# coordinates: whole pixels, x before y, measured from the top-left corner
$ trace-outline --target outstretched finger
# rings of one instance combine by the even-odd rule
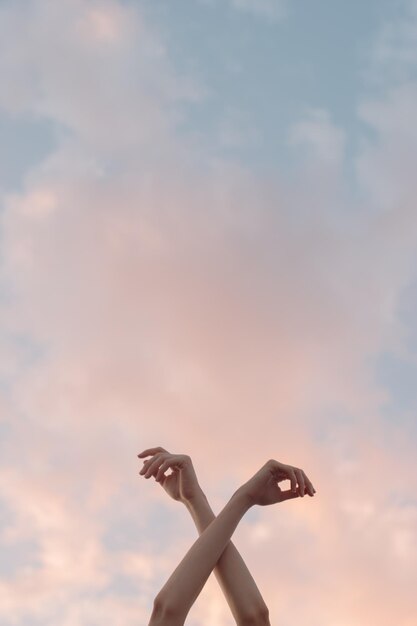
[[[163,448],[159,446],[153,448],[149,448],[143,451],[137,455],[140,459],[141,458],[148,456],[152,456],[156,454],[157,453],[165,453],[168,451]]]

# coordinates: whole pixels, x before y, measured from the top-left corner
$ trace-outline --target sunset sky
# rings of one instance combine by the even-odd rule
[[[186,509],[156,484],[139,476],[138,452],[154,445],[190,455],[210,503],[218,513],[234,491],[270,457],[303,468],[318,490],[316,496],[250,510],[232,537],[268,604],[272,626],[416,626],[417,516],[417,0],[0,0],[0,622],[2,626],[146,626],[154,597],[198,534]],[[215,580],[211,578],[188,616],[189,626],[231,626],[235,622]]]

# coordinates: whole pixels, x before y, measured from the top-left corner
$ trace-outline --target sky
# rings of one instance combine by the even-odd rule
[[[200,483],[217,513],[236,489],[270,458],[303,468],[317,489],[316,496],[250,510],[232,537],[261,590],[274,626],[416,626],[415,585],[417,574],[417,221],[415,164],[417,155],[417,0],[317,1],[269,0],[0,0],[0,621],[3,626],[139,626],[147,624],[154,597],[198,535],[187,510],[153,482],[140,478],[137,452],[155,445],[192,456]],[[212,576],[188,615],[189,626],[231,626],[234,620]]]

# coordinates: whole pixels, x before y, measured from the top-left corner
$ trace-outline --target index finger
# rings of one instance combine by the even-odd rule
[[[291,486],[291,491],[296,492],[297,486],[297,478],[293,467],[288,465],[283,464],[276,461],[271,461],[273,468],[273,472],[275,479],[279,482],[286,479],[290,480]]]
[[[291,485],[291,490],[292,492],[296,492],[297,490],[297,478],[295,473],[293,469],[291,467],[288,471],[288,477],[290,481]]]
[[[158,447],[150,448],[147,449],[137,455],[140,459],[141,458],[148,456],[151,456],[159,452],[166,452],[168,451],[159,446]]]

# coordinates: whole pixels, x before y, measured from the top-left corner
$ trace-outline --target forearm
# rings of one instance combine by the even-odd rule
[[[237,624],[245,624],[258,618],[260,622],[262,617],[265,623],[268,623],[267,618],[268,610],[259,590],[244,561],[233,543],[230,540],[216,564],[214,572],[232,612]],[[215,518],[215,514],[211,508],[204,493],[200,490],[193,499],[185,503],[200,534],[206,529]]]
[[[192,605],[196,599],[227,545],[240,520],[250,506],[238,491],[232,497],[217,517],[212,520],[189,550],[159,593],[157,599],[158,603],[176,617],[172,624],[182,624]]]

